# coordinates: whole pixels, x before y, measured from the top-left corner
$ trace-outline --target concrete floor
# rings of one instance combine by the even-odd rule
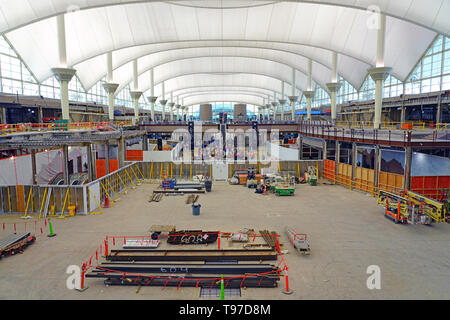
[[[152,224],[174,224],[178,230],[187,229],[220,230],[226,232],[235,232],[245,227],[277,231],[289,252],[285,257],[289,270],[290,287],[296,291],[293,295],[283,295],[284,279],[280,281],[278,289],[247,289],[242,291],[242,299],[450,299],[450,224],[435,224],[431,226],[397,225],[383,217],[382,207],[377,206],[375,199],[363,193],[348,190],[342,187],[323,184],[313,187],[306,185],[298,185],[294,197],[261,196],[249,189],[218,182],[213,185],[213,192],[200,196],[201,216],[193,216],[191,207],[185,204],[186,197],[165,197],[160,203],[148,203],[148,198],[155,185],[143,184],[128,194],[121,196],[121,201],[112,208],[106,209],[103,215],[79,216],[62,220],[52,219],[57,237],[38,236],[36,243],[26,249],[23,254],[6,258],[0,260],[0,299],[198,299],[200,289],[190,288],[177,288],[144,287],[136,294],[136,287],[106,287],[100,279],[87,278],[88,289],[82,293],[66,289],[66,268],[71,264],[79,265],[91,256],[106,235],[148,235],[147,230]],[[291,248],[284,231],[285,226],[291,226],[309,235],[312,251],[311,257],[301,256]],[[369,290],[366,286],[367,277],[366,270],[369,265],[378,265],[381,269],[381,290]],[[24,221],[17,218],[1,217],[0,222]],[[0,232],[3,237],[8,233]]]

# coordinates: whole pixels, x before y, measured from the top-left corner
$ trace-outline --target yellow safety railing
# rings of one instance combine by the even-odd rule
[[[438,130],[443,130],[450,129],[450,123],[438,123],[436,124],[435,125],[435,129]]]
[[[436,124],[432,123],[420,122],[408,121],[410,122],[380,122],[380,129],[388,130],[403,129],[415,130],[419,131],[423,131],[426,129],[440,129],[449,128],[450,126],[449,124]],[[374,122],[370,121],[338,121],[336,124],[337,127],[347,128],[368,129],[374,129]],[[402,128],[403,124],[409,125],[409,127]]]
[[[5,135],[17,133],[33,132],[46,131],[62,131],[85,130],[91,130],[108,131],[113,130],[112,126],[116,127],[132,125],[132,122],[127,120],[128,121],[114,121],[113,123],[109,122],[80,122],[58,123],[28,123],[6,124],[0,124],[0,135]]]

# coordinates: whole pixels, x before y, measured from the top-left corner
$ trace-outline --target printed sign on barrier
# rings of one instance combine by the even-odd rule
[[[126,239],[125,243],[123,246],[123,248],[133,249],[138,248],[136,249],[145,248],[157,248],[160,242],[160,240],[152,240],[134,239]]]
[[[91,212],[99,208],[99,205],[96,203],[100,203],[101,200],[100,195],[100,187],[99,182],[97,182],[90,185],[89,184],[89,189],[91,193],[89,197],[90,210]],[[95,196],[95,200],[94,198]]]

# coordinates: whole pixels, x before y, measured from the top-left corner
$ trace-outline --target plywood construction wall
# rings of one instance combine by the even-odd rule
[[[373,169],[362,168],[360,167],[356,167],[355,170],[354,185],[353,183],[354,188],[367,192],[373,193],[375,191],[374,188],[374,181],[375,173]]]
[[[351,186],[352,180],[352,166],[347,164],[341,163],[339,163],[338,166],[337,183],[343,185],[347,186]]]
[[[391,173],[384,172],[380,171],[379,176],[379,190],[388,191],[386,192],[395,193],[400,193],[404,188],[404,176],[402,175]]]

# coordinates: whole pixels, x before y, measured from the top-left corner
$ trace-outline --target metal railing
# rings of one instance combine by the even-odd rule
[[[165,177],[176,179],[192,180],[194,176],[203,175],[213,177],[213,165],[210,163],[185,163],[163,162],[148,162],[142,161],[135,164],[139,167],[139,171],[146,180],[156,180],[158,181]],[[262,162],[252,163],[247,162],[243,163],[227,163],[228,169],[228,178],[230,178],[235,171],[251,168],[255,169],[258,174],[262,173],[262,169],[272,167],[274,171],[283,175],[291,174],[300,177],[304,175],[304,173],[308,171],[308,166],[315,166],[318,170],[320,177],[323,173],[323,160],[308,160],[304,161],[282,161],[274,163],[260,163]]]
[[[386,143],[390,145],[406,146],[414,142],[428,143],[445,142],[449,142],[449,131],[443,128],[424,131],[380,129],[348,128],[334,126],[328,123],[312,123],[308,121],[303,121],[299,123],[299,133],[303,135],[326,139],[363,143]]]
[[[58,123],[28,123],[6,124],[0,124],[0,135],[5,135],[17,133],[37,132],[50,131],[64,131],[85,130],[108,131],[114,130],[119,127],[130,125],[133,123],[130,121],[116,121],[114,122],[80,122]]]
[[[425,131],[426,129],[435,130],[441,130],[450,129],[450,123],[439,123],[419,121],[408,121],[404,122],[380,122],[380,129],[385,130],[404,130]],[[365,129],[374,129],[374,122],[370,121],[336,121],[336,127],[346,128]]]
[[[118,199],[119,193],[127,192],[132,188],[141,183],[143,179],[138,170],[137,164],[133,162],[101,178],[83,185],[30,185],[18,186],[14,185],[4,186],[0,186],[0,214],[14,215],[33,216],[39,219],[48,216],[66,216],[71,214],[71,208],[74,213],[84,215],[104,212],[102,208],[107,196],[112,206]]]

